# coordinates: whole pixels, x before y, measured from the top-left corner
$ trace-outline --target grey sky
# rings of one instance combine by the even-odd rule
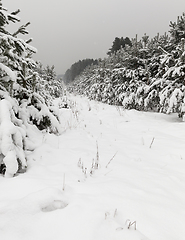
[[[139,39],[146,33],[151,37],[155,36],[159,32],[160,34],[169,31],[169,21],[176,21],[178,15],[185,11],[185,0],[98,0],[13,0],[2,0],[3,4],[9,11],[13,11],[19,8],[22,12],[18,15],[21,17],[21,25],[30,21],[29,32],[29,37],[33,37],[32,45],[38,49],[38,53],[33,58],[39,60],[44,64],[55,65],[57,73],[63,73],[75,62],[87,58],[104,58],[115,37],[126,37],[133,38],[137,32]]]

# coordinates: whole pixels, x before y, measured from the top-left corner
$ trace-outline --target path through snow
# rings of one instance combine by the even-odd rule
[[[146,113],[133,110],[124,110],[118,107],[105,105],[94,101],[90,101],[85,98],[71,96],[72,110],[66,109],[61,109],[61,126],[64,133],[60,136],[49,134],[42,134],[35,130],[33,137],[38,146],[36,150],[28,155],[28,171],[11,179],[0,178],[0,239],[5,240],[59,240],[63,239],[68,240],[76,239],[81,240],[179,240],[185,239],[185,210],[184,206],[185,198],[185,124],[178,119],[176,115],[167,115],[156,113]]]

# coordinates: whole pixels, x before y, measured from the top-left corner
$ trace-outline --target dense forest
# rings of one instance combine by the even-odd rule
[[[57,79],[54,67],[43,67],[42,63],[36,62],[32,59],[32,55],[37,51],[34,47],[30,45],[32,39],[24,40],[20,37],[23,34],[28,34],[27,28],[30,24],[29,22],[19,27],[16,31],[12,33],[7,30],[7,25],[19,23],[20,19],[18,15],[20,10],[9,13],[7,9],[2,6],[2,1],[0,1],[0,171],[5,174],[6,177],[11,177],[19,171],[25,170],[27,166],[26,151],[34,149],[34,144],[31,140],[31,131],[34,126],[40,130],[44,130],[57,134],[61,133],[59,121],[57,115],[57,111],[54,111],[53,104],[53,99],[62,95],[62,87],[61,82]]]
[[[178,17],[176,22],[170,22],[169,28],[169,34],[159,35],[158,33],[155,37],[151,38],[146,34],[139,40],[137,36],[132,39],[126,38],[127,42],[122,45],[124,38],[116,38],[111,49],[109,49],[108,55],[105,59],[99,60],[97,65],[94,65],[85,69],[81,74],[77,76],[72,84],[68,86],[69,91],[85,95],[92,99],[104,102],[105,103],[119,105],[127,109],[147,110],[157,111],[165,113],[177,112],[180,118],[184,115],[185,109],[185,23],[185,12],[180,16]]]

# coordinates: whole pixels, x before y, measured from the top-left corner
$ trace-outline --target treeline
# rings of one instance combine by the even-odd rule
[[[72,65],[70,68],[70,69],[67,70],[64,75],[63,80],[66,83],[64,84],[68,84],[72,82],[86,67],[91,65],[95,65],[99,62],[97,60],[89,59],[83,59],[85,60],[80,60]]]
[[[126,44],[118,49],[112,50],[110,49],[108,57],[98,62],[98,65],[85,69],[83,73],[78,76],[73,83],[69,86],[69,90],[84,94],[90,98],[110,104],[120,105],[128,109],[147,110],[157,111],[166,113],[177,112],[181,118],[185,112],[185,12],[182,16],[178,17],[176,22],[170,22],[169,34],[159,35],[158,33],[155,37],[151,38],[146,34],[139,40],[137,36],[130,40],[132,44]],[[118,38],[114,40],[113,47],[116,42],[120,42]]]

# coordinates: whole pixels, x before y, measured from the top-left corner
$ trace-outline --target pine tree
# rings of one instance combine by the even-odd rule
[[[129,38],[127,37],[124,39],[123,37],[119,38],[117,36],[113,42],[112,46],[107,53],[109,55],[113,54],[120,50],[121,48],[125,48],[125,44],[126,45],[132,46],[132,44]]]
[[[181,15],[183,16],[178,16],[177,21],[175,22],[170,22],[170,29],[169,31],[171,35],[173,42],[177,44],[178,43],[180,43],[182,38],[184,38],[185,40],[185,12]]]

